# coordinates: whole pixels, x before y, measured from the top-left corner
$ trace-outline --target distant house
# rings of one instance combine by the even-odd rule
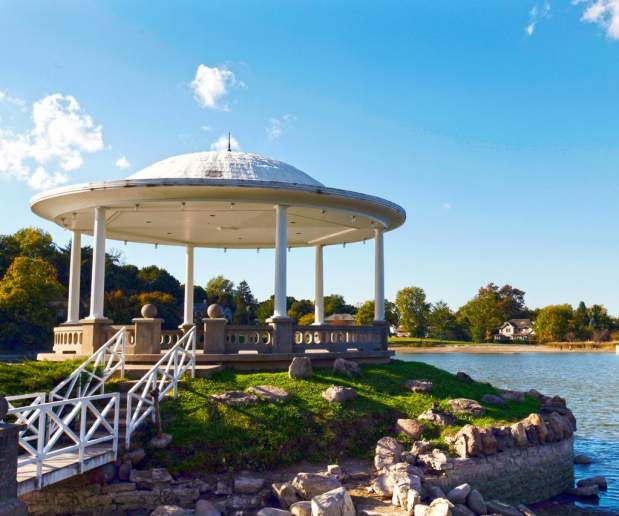
[[[535,333],[531,319],[510,319],[502,324],[495,334],[495,340],[527,341],[536,334]]]
[[[325,323],[330,325],[341,326],[351,326],[355,324],[355,316],[347,313],[335,313],[325,318]]]

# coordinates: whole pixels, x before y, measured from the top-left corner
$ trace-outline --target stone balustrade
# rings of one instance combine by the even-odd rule
[[[384,349],[384,332],[382,327],[376,326],[345,326],[323,325],[314,325],[310,326],[293,326],[293,352],[300,353],[316,350],[323,350],[331,352],[362,351],[376,351]]]

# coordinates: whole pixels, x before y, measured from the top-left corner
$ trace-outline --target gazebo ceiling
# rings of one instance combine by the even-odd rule
[[[275,204],[288,205],[288,245],[292,247],[346,243],[372,238],[376,227],[392,230],[404,223],[406,213],[398,205],[377,197],[325,187],[303,172],[287,164],[252,154],[234,152],[191,153],[166,159],[144,169],[125,180],[75,185],[49,191],[35,196],[31,201],[31,208],[37,214],[66,228],[92,234],[95,206],[106,207],[106,238],[139,242],[226,248],[262,248],[275,247]]]

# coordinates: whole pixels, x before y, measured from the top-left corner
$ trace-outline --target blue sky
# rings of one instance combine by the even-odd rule
[[[0,233],[9,233],[29,224],[45,228],[62,244],[70,235],[30,213],[28,201],[38,187],[65,179],[69,183],[121,178],[169,155],[210,149],[212,143],[230,130],[242,149],[289,162],[327,185],[379,195],[401,204],[409,216],[404,227],[386,236],[386,294],[392,299],[398,289],[412,284],[425,288],[430,301],[444,300],[458,308],[485,282],[509,283],[526,291],[530,307],[563,302],[599,302],[619,314],[616,222],[619,215],[618,145],[619,77],[619,0],[484,1],[456,2],[146,2],[0,1]],[[196,257],[196,280],[202,284],[215,274],[248,281],[259,298],[272,294],[273,252],[199,250]],[[352,303],[372,298],[372,245],[329,248],[325,255],[325,291],[341,293]],[[127,262],[140,265],[159,264],[183,280],[183,249],[110,242],[108,247],[121,250]],[[294,250],[289,256],[289,294],[312,298],[313,250]],[[201,64],[221,81],[196,92],[192,85]]]

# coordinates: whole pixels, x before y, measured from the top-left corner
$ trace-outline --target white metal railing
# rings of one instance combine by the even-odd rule
[[[195,377],[196,354],[196,327],[194,326],[127,392],[126,430],[125,443],[129,449],[131,435],[149,414],[154,419],[152,391],[156,388],[158,392],[158,400],[162,399],[172,390],[173,396],[177,397],[178,380],[189,370],[192,377]]]
[[[32,428],[33,421],[38,417],[39,413],[38,406],[46,402],[46,393],[41,392],[28,394],[9,396],[4,397],[8,401],[9,410],[7,415],[13,415],[14,423],[17,424],[25,425],[29,428]],[[38,439],[38,426],[34,431],[23,437],[25,441],[32,441]],[[20,438],[21,441],[21,433]]]
[[[84,465],[87,454],[94,446],[110,443],[109,448],[102,451],[112,451],[116,459],[118,448],[118,438],[120,393],[109,393],[10,408],[6,418],[27,426],[19,435],[19,444],[22,451],[18,456],[18,467],[32,464],[36,465],[37,488],[43,487],[43,475],[46,461],[63,454],[74,454],[76,463],[80,464],[80,472],[84,472]]]
[[[127,333],[126,327],[122,327],[100,348],[87,360],[76,369],[63,381],[50,391],[49,400],[53,401],[88,396],[99,392],[103,394],[105,382],[120,369],[120,376],[124,378],[126,337]]]

